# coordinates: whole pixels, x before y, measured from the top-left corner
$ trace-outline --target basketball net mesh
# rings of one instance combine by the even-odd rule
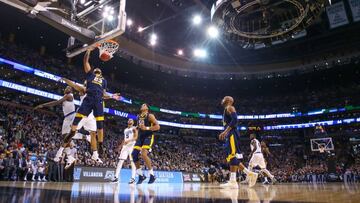
[[[119,44],[115,41],[111,40],[107,40],[103,42],[98,45],[99,53],[99,57],[103,56],[102,55],[102,54],[109,55],[111,59],[112,58],[114,53],[118,50],[119,46]]]

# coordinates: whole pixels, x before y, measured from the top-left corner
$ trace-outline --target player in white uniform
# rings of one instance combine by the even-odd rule
[[[138,137],[138,131],[134,125],[134,120],[129,118],[128,122],[128,126],[124,131],[124,138],[119,147],[119,148],[122,147],[117,166],[114,178],[111,182],[117,182],[119,181],[119,177],[120,171],[125,160],[129,157],[129,158],[131,165],[132,176],[130,181],[129,184],[134,184],[135,182],[136,167],[131,155],[136,141]]]
[[[250,158],[251,156],[251,158],[249,162],[249,168],[250,170],[257,166],[259,166],[261,170],[260,171],[272,180],[273,184],[275,181],[275,179],[273,175],[266,169],[266,165],[265,160],[263,155],[261,146],[260,142],[256,139],[256,135],[255,134],[251,134],[250,136],[251,142],[250,146],[251,150]]]
[[[103,163],[99,157],[99,155],[97,149],[96,129],[97,130],[96,120],[93,114],[93,112],[92,112],[86,117],[82,118],[78,125],[77,130],[79,130],[83,127],[86,131],[90,132],[90,139],[80,132],[78,132],[74,135],[72,139],[83,139],[85,136],[88,141],[89,141],[91,145],[91,149],[93,153],[91,158],[98,163]],[[65,78],[60,79],[63,81],[71,87],[78,91],[80,96],[80,102],[82,103],[83,101],[86,96],[86,87],[82,85],[77,84]],[[75,160],[74,157],[70,156],[66,156],[68,157],[67,162],[65,167],[70,167]]]
[[[67,86],[64,91],[64,95],[61,99],[36,106],[35,109],[38,109],[46,107],[50,107],[62,104],[63,114],[64,112],[64,118],[62,128],[62,135],[64,136],[69,133],[71,129],[71,125],[75,117],[75,109],[74,98],[72,92],[73,91],[71,87],[69,86]]]

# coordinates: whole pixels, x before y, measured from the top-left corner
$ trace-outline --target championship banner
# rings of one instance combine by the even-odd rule
[[[327,15],[329,20],[330,28],[334,28],[345,25],[349,23],[343,2],[341,1],[330,6],[326,7]]]
[[[115,168],[88,167],[76,166],[74,170],[74,181],[77,182],[110,182],[113,178],[115,174]],[[155,174],[156,179],[155,183],[183,183],[183,176],[181,172],[163,171],[154,171],[154,176]],[[131,178],[131,170],[129,169],[122,169],[119,178],[121,183],[128,183]]]
[[[348,0],[352,13],[353,21],[355,22],[360,21],[360,0]]]

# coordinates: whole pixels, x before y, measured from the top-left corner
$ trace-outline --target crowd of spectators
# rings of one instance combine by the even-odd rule
[[[58,172],[64,168],[64,159],[58,164],[52,160],[61,141],[60,130],[62,121],[60,116],[52,112],[46,111],[35,111],[31,108],[23,105],[13,104],[6,102],[1,102],[0,109],[0,177],[4,180],[33,180],[37,181],[54,180],[68,180],[65,172]],[[225,154],[224,144],[215,137],[208,137],[194,136],[196,132],[191,135],[178,136],[165,134],[157,134],[156,141],[151,154],[153,161],[154,169],[159,170],[192,172],[202,174],[212,174],[213,180],[225,180],[227,166],[224,160]],[[327,160],[319,153],[305,153],[309,146],[297,139],[289,140],[267,138],[268,144],[274,143],[281,144],[278,146],[270,147],[272,154],[268,159],[270,169],[280,182],[299,181],[312,181],[312,175],[327,175]],[[117,148],[122,138],[122,129],[127,121],[123,120],[119,127],[112,122],[106,122],[105,153],[102,157],[104,163],[99,165],[93,162],[90,157],[89,144],[85,141],[76,141],[77,157],[76,165],[91,166],[115,167],[119,153]],[[358,180],[360,171],[359,157],[355,157],[351,165],[345,166],[346,160],[340,143],[335,154],[337,154],[338,174],[345,174],[348,180]],[[249,160],[246,155],[250,153],[249,140],[245,139],[241,145],[244,156],[244,164]],[[129,167],[128,162],[124,167]],[[319,181],[319,178],[314,178]]]

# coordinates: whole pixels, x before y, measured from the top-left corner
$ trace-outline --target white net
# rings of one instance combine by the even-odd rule
[[[99,50],[99,54],[100,58],[103,54],[109,55],[111,59],[112,58],[114,53],[118,50],[119,46],[119,45],[116,41],[112,40],[107,40],[103,42],[98,45]]]

